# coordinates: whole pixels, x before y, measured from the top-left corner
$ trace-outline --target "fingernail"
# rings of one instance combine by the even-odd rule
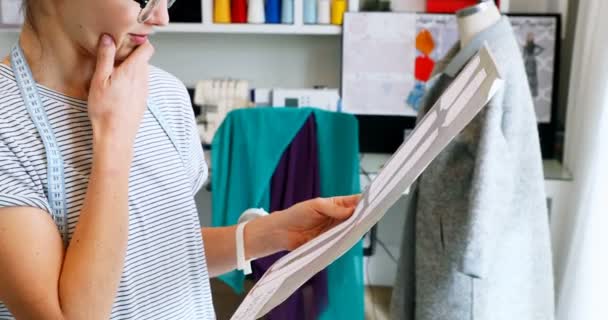
[[[112,42],[112,41],[111,37],[106,34],[103,34],[102,37],[102,45],[107,46],[109,46]]]

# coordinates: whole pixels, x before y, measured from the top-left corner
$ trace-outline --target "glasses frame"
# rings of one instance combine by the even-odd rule
[[[138,16],[137,20],[139,23],[143,23],[147,21],[151,16],[151,14],[161,1],[162,0],[133,0],[138,3],[141,9],[141,10]],[[175,0],[168,0],[167,3],[167,8],[169,8],[177,1]]]

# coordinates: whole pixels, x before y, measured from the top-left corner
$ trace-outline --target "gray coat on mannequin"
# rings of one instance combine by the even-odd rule
[[[411,233],[406,232],[392,306],[392,319],[441,320],[549,320],[554,318],[553,278],[548,217],[545,199],[543,171],[534,108],[519,47],[508,19],[502,18],[495,5],[485,3],[460,13],[459,18],[462,45],[454,47],[444,60],[437,65],[434,76],[428,85],[429,91],[423,103],[423,112],[431,107],[469,59],[485,42],[494,54],[505,84],[482,111],[431,164],[419,179],[411,200]],[[407,247],[414,238],[414,250]]]

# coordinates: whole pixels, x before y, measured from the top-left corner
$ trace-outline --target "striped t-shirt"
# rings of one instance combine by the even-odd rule
[[[135,140],[133,157],[129,180],[129,233],[125,265],[111,315],[111,319],[215,319],[198,216],[194,196],[207,178],[207,167],[197,131],[189,96],[183,84],[173,76],[157,68],[150,68],[149,99],[155,102],[174,133],[179,153],[148,109],[145,114]],[[25,107],[11,67],[0,64],[0,207],[28,206],[51,212],[46,196],[47,182],[46,154],[43,143]],[[38,84],[38,89],[51,126],[54,131],[64,162],[69,233],[70,238],[75,228],[86,191],[92,163],[92,132],[85,101],[73,99]],[[14,319],[4,304],[0,301],[0,319]]]

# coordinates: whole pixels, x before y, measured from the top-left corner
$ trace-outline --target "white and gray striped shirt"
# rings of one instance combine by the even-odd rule
[[[189,96],[183,84],[170,74],[153,67],[150,73],[149,98],[157,104],[172,129],[180,152],[178,153],[168,137],[150,112],[146,111],[136,138],[129,182],[129,234],[125,265],[111,315],[111,319],[215,319],[198,216],[194,196],[207,178],[207,169],[197,131]],[[46,196],[47,180],[46,153],[41,139],[24,105],[13,72],[7,65],[0,65],[0,207],[29,206],[51,212]],[[92,161],[92,132],[85,101],[73,99],[43,86],[37,86],[64,160],[69,236],[74,231],[85,194]],[[0,319],[13,319],[9,311],[0,300]]]

